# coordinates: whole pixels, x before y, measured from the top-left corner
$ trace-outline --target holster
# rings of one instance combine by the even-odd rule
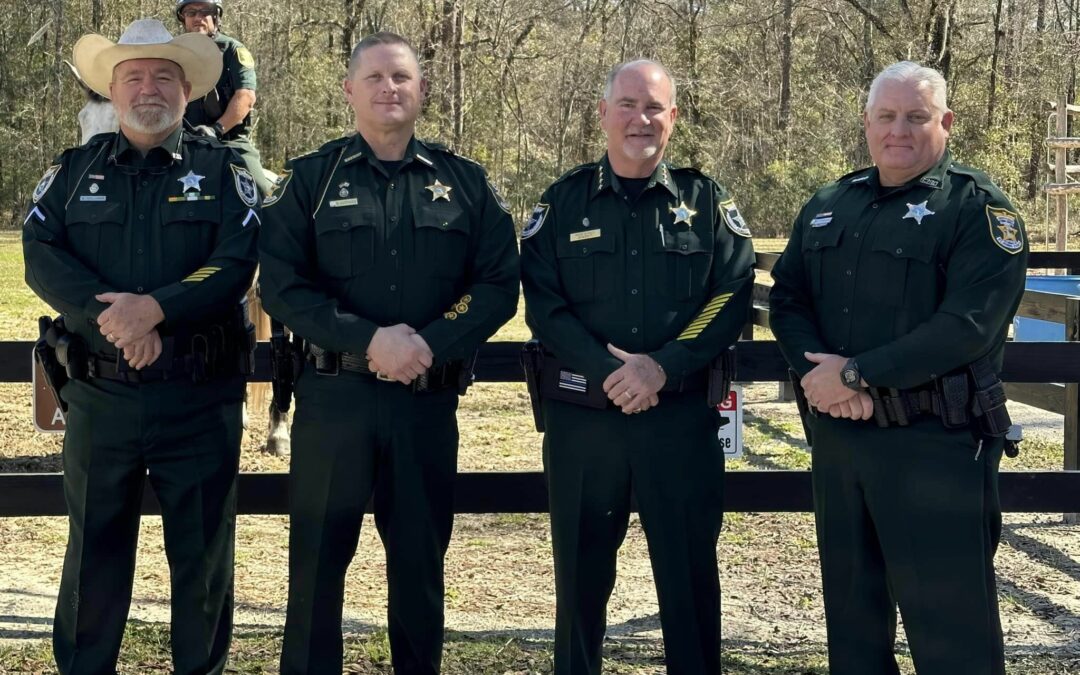
[[[472,354],[463,360],[458,375],[457,387],[459,395],[465,395],[468,389],[475,380],[475,369],[478,357],[478,350],[474,350]]]
[[[272,319],[270,340],[272,376],[272,404],[279,414],[283,414],[289,411],[297,377],[301,370],[304,356],[302,340],[291,334],[281,322]]]
[[[40,316],[38,320],[39,330],[39,339],[34,343],[33,356],[36,363],[40,365],[48,388],[57,406],[66,414],[68,407],[59,392],[70,379],[85,379],[86,374],[85,345],[81,339],[67,332],[63,317]],[[58,346],[64,351],[65,361],[72,351],[72,345],[82,345],[81,370],[77,367],[71,369],[73,374],[80,377],[71,377],[68,369],[58,356]],[[79,351],[77,346],[74,351]]]
[[[811,407],[801,385],[801,378],[797,372],[793,369],[789,369],[788,374],[806,440],[809,447],[813,445],[812,429],[809,422],[809,416],[816,416],[816,410]]]
[[[520,357],[520,361],[523,369],[531,406],[534,423],[537,432],[544,432],[545,428],[542,410],[542,397],[540,387],[540,375],[543,369],[544,354],[541,343],[534,338],[524,343]]]
[[[729,347],[711,361],[708,368],[707,393],[707,403],[709,407],[715,407],[726,401],[730,393],[732,384],[736,376],[736,370],[735,345]]]

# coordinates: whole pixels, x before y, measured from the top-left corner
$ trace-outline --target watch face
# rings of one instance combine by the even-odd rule
[[[845,383],[851,384],[855,383],[858,376],[856,372],[852,369],[846,369],[842,371],[842,375]]]

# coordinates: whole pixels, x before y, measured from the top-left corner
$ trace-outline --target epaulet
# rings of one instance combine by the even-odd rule
[[[682,166],[676,165],[670,162],[664,162],[669,174],[676,175],[683,174],[707,181],[715,185],[719,186],[719,184],[714,178],[697,167],[689,166]]]
[[[553,186],[566,181],[576,175],[588,170],[593,170],[599,165],[595,162],[592,162],[579,165],[567,171],[552,183]]]
[[[835,181],[836,184],[865,182],[870,177],[870,173],[873,167],[864,167],[845,174]]]
[[[343,137],[329,141],[316,149],[293,157],[287,161],[291,164],[300,160],[310,159],[316,157],[330,154],[352,141],[352,136],[348,135]]]
[[[1011,203],[1011,199],[984,171],[954,162],[947,168],[947,172],[968,177],[974,182],[976,187],[993,196],[993,197],[1003,199]]]
[[[421,139],[417,139],[417,143],[430,150],[443,153],[455,158],[463,160],[480,168],[486,172],[486,170],[482,164],[476,160],[459,153],[445,144],[435,141]]]
[[[217,138],[200,134],[191,133],[185,130],[183,133],[183,143],[192,142],[197,144],[204,145],[214,148],[225,148],[230,147]]]

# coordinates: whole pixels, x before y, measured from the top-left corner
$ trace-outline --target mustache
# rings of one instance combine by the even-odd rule
[[[167,102],[164,98],[157,96],[141,96],[133,102],[133,106],[141,106],[145,105],[163,107],[167,107]]]

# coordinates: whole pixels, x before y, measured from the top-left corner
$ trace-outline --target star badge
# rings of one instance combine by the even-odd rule
[[[681,200],[678,207],[669,207],[669,211],[675,215],[674,225],[685,222],[690,227],[692,227],[691,218],[697,214],[697,211],[688,208]]]
[[[187,174],[177,180],[183,184],[183,194],[190,190],[200,191],[201,189],[200,182],[206,177],[204,176],[195,174],[193,170],[189,170]]]
[[[913,218],[917,224],[921,225],[922,219],[929,215],[934,215],[935,213],[927,208],[927,200],[919,204],[907,203],[908,210],[907,214],[902,219]]]
[[[432,192],[432,202],[442,199],[449,201],[449,193],[454,188],[440,183],[439,179],[436,179],[435,183],[424,188]]]

